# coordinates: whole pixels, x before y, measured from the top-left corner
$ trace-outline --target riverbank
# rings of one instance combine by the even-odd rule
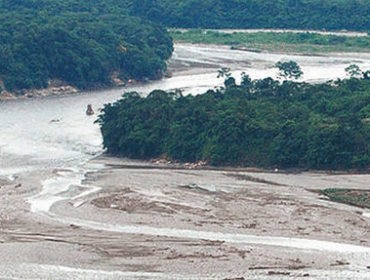
[[[310,277],[316,279],[325,274],[338,279],[350,271],[370,275],[367,262],[370,251],[370,224],[361,208],[330,202],[311,190],[320,190],[328,187],[366,189],[370,175],[329,174],[319,173],[284,174],[272,172],[252,172],[248,170],[214,170],[181,168],[169,164],[144,162],[101,156],[91,162],[107,167],[96,173],[87,174],[85,184],[101,188],[100,192],[94,194],[77,210],[66,202],[56,204],[52,211],[81,229],[101,230],[105,228],[104,237],[121,235],[130,238],[122,246],[116,242],[101,241],[99,248],[123,267],[138,267],[147,272],[156,272],[168,275],[182,274],[197,280],[202,276],[211,276],[217,279],[240,277],[249,278],[276,275],[277,279],[282,279],[282,275],[293,277]]]
[[[246,72],[252,79],[258,79],[277,76],[277,70],[274,66],[277,61],[290,59],[296,61],[301,67],[304,73],[303,77],[298,81],[305,81],[311,83],[319,83],[346,77],[344,69],[355,62],[363,71],[370,69],[370,55],[367,53],[340,53],[340,52],[307,54],[300,52],[292,52],[288,49],[281,50],[256,52],[244,47],[235,47],[232,51],[230,45],[221,44],[189,43],[175,43],[175,51],[172,57],[168,62],[168,68],[164,79],[147,83],[141,83],[131,80],[123,87],[121,81],[115,81],[117,87],[96,89],[97,91],[116,90],[128,91],[135,90],[141,91],[143,87],[148,84],[151,90],[160,88],[166,90],[172,90],[179,89],[188,94],[189,82],[195,83],[196,76],[201,77],[197,83],[202,84],[202,88],[192,93],[205,93],[208,89],[223,85],[222,79],[216,79],[218,70],[224,67],[230,68],[233,76],[239,82],[241,73]],[[78,90],[65,84],[54,86],[54,85],[46,90],[30,91],[26,95],[22,95],[22,98],[43,97],[72,95],[76,94]],[[0,95],[0,100],[6,100],[20,98],[4,90]],[[150,86],[158,83],[160,85],[153,87]],[[169,88],[166,84],[172,84]]]
[[[180,43],[197,43],[227,45],[233,49],[237,49],[260,53],[261,52],[282,53],[306,55],[311,55],[343,52],[347,53],[352,52],[368,53],[368,48],[370,45],[370,37],[363,33],[328,32],[289,30],[237,30],[233,31],[229,30],[205,30],[199,29],[179,30],[175,29],[170,31],[171,35],[176,42]]]
[[[365,276],[370,275],[368,257],[370,253],[369,220],[363,216],[363,209],[331,202],[311,191],[331,187],[365,189],[370,175],[337,175],[320,173],[283,174],[237,170],[212,170],[181,168],[169,164],[144,162],[101,156],[87,163],[106,167],[99,171],[87,174],[82,186],[93,186],[101,190],[83,197],[83,202],[66,199],[55,203],[46,219],[41,219],[47,224],[59,224],[47,238],[84,247],[90,258],[104,258],[104,262],[95,265],[95,269],[111,271],[157,273],[156,280],[183,274],[184,279],[220,279],[238,277],[263,279],[268,276],[278,280],[284,277],[311,277],[317,279],[324,275],[341,279],[341,275]],[[21,238],[31,240],[36,239],[42,243],[47,241],[44,230],[34,228],[38,233],[22,233]],[[84,258],[76,258],[79,266],[86,269],[90,267]],[[78,240],[68,237],[62,230],[73,231],[73,236],[79,236]],[[33,227],[30,220],[27,227]]]
[[[42,265],[53,276],[63,275],[64,269],[56,271],[54,265],[63,266],[76,273],[78,279],[90,279],[99,272],[108,279],[204,279],[251,279],[282,279],[294,277],[307,277],[311,279],[345,279],[349,278],[367,279],[369,275],[370,237],[370,221],[364,209],[328,201],[314,191],[327,188],[366,189],[370,174],[333,174],[308,172],[292,174],[243,169],[208,169],[162,163],[145,162],[104,156],[100,156],[79,167],[85,170],[96,170],[85,173],[82,184],[75,180],[66,185],[73,170],[54,170],[52,174],[31,172],[2,182],[2,207],[0,255],[8,257],[7,262],[0,257],[2,265],[13,261],[20,265],[28,263],[38,263],[37,271],[43,271]],[[43,211],[30,212],[30,203],[36,200]],[[42,197],[54,202],[50,209],[41,206]],[[53,186],[54,193],[49,193],[45,184]],[[1,277],[8,269],[9,265],[4,267]],[[61,184],[59,192],[56,183]]]
[[[2,90],[0,93],[0,100],[26,99],[29,98],[40,98],[54,96],[63,96],[72,94],[76,94],[80,92],[110,90],[122,88],[126,86],[140,85],[145,82],[138,82],[133,79],[129,79],[125,82],[117,77],[115,73],[112,77],[112,81],[111,85],[105,85],[100,83],[94,85],[88,89],[81,90],[62,81],[56,79],[49,81],[49,85],[43,89],[29,89],[19,90],[19,92],[10,92],[6,90]],[[4,88],[4,84],[0,81],[0,87],[2,84],[2,88]]]

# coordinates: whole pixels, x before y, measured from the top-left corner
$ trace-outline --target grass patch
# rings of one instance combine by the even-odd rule
[[[333,201],[356,206],[363,208],[370,208],[370,190],[363,190],[343,189],[333,188],[329,188],[321,191],[321,193],[329,198]]]
[[[287,52],[307,53],[348,52],[369,52],[370,48],[370,36],[348,36],[326,35],[309,32],[293,33],[295,32],[284,32],[280,33],[274,32],[264,32],[248,33],[244,32],[224,33],[221,31],[207,31],[200,29],[193,29],[188,31],[170,30],[171,35],[175,41],[194,43],[217,44],[230,45],[237,49],[247,49]]]

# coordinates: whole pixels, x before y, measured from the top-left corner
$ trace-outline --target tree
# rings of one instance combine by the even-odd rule
[[[363,79],[366,80],[370,80],[370,71],[368,70],[362,73],[363,75]]]
[[[232,77],[228,77],[224,82],[224,84],[226,88],[230,88],[236,85],[235,80],[236,79]]]
[[[303,73],[300,68],[300,67],[297,62],[293,61],[283,62],[280,61],[275,64],[275,65],[279,70],[278,77],[282,77],[283,78],[286,80],[293,79],[299,79],[303,74]]]
[[[241,75],[241,86],[242,86],[246,88],[250,88],[252,81],[252,80],[249,75],[244,72],[242,72]]]
[[[230,69],[231,68],[223,67],[219,70],[218,69],[218,73],[217,78],[224,77],[227,79],[228,78],[231,76]]]
[[[345,70],[346,74],[352,78],[361,78],[362,74],[362,72],[359,66],[355,64],[352,64],[345,68]]]

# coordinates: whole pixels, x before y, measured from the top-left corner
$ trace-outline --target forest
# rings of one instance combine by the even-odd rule
[[[14,91],[31,88],[42,88],[46,87],[50,79],[59,79],[81,89],[89,88],[99,85],[110,85],[113,72],[122,80],[133,79],[140,80],[161,78],[166,68],[166,60],[170,58],[173,50],[172,40],[167,31],[163,26],[138,17],[128,15],[126,4],[108,0],[91,2],[72,0],[68,1],[54,0],[19,0],[9,1],[5,0],[0,2],[0,76],[6,90]]]
[[[138,15],[163,24],[168,27],[222,29],[228,28],[239,29],[263,28],[286,29],[343,30],[353,30],[370,31],[370,0],[282,0],[278,1],[274,0],[183,0],[138,0],[133,2],[129,9],[131,14]]]
[[[331,30],[353,30],[370,31],[370,0],[337,0],[333,1],[311,0],[203,0],[124,0],[120,1],[106,0],[91,1],[71,0],[2,0],[0,4],[0,91],[4,89],[20,93],[25,89],[46,87],[51,79],[59,79],[81,89],[93,88],[97,85],[111,86],[112,74],[125,81],[132,79],[138,80],[157,79],[162,77],[166,69],[166,63],[173,51],[172,39],[166,28],[273,28]]]
[[[244,74],[240,84],[235,84],[235,78],[226,75],[225,86],[196,96],[190,95],[184,96],[179,92],[152,91],[147,97],[141,97],[137,92],[127,92],[115,103],[105,105],[97,121],[101,127],[104,145],[110,154],[139,159],[146,159],[162,157],[181,162],[191,162],[204,161],[215,166],[254,166],[272,168],[347,169],[351,168],[362,169],[370,164],[369,146],[370,140],[370,79],[367,72],[362,73],[355,64],[345,70],[352,76],[347,79],[331,81],[321,84],[311,84],[293,81],[303,73],[291,64],[284,71],[280,71],[282,79],[267,78],[259,80],[251,80],[249,76]],[[219,74],[228,74],[222,70]]]

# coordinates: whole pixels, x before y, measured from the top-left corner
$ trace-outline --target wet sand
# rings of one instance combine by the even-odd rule
[[[284,279],[305,277],[311,279],[346,279],[352,277],[367,279],[370,275],[370,220],[362,215],[364,210],[356,207],[330,202],[311,191],[328,187],[367,188],[370,175],[357,175],[314,173],[291,174],[241,169],[192,169],[184,165],[161,164],[120,159],[101,156],[87,164],[106,165],[100,171],[88,173],[82,184],[58,195],[66,197],[55,203],[48,212],[31,213],[26,198],[39,192],[41,187],[37,182],[38,175],[27,174],[12,181],[2,182],[2,209],[0,240],[0,276],[46,276],[41,279],[51,279],[55,276],[74,275],[78,279],[94,279],[99,275],[104,279],[243,279]],[[81,197],[70,198],[69,193],[79,193],[92,185],[101,189]],[[25,273],[21,265],[32,265],[32,269]]]

